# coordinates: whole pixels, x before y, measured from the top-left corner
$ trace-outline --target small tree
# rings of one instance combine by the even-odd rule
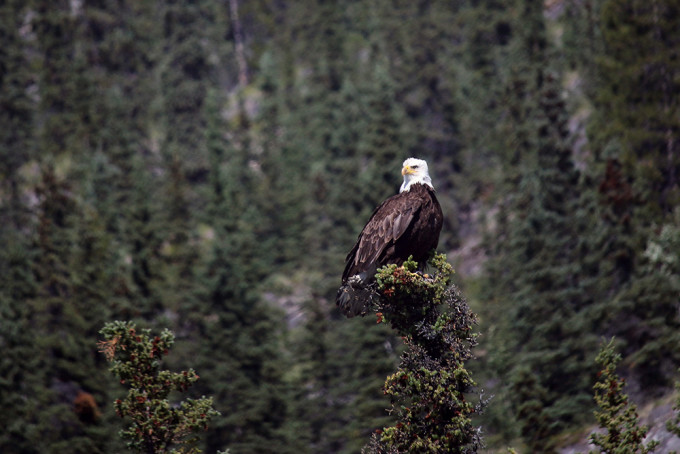
[[[150,454],[175,453],[197,453],[201,451],[192,446],[198,439],[193,433],[207,428],[207,422],[214,416],[219,414],[212,406],[212,398],[188,399],[178,405],[171,404],[168,400],[168,396],[171,391],[186,391],[199,377],[192,369],[178,373],[161,370],[161,358],[168,353],[174,342],[174,335],[167,329],[163,330],[159,336],[152,337],[148,329],[137,331],[135,324],[131,322],[116,321],[106,324],[100,332],[106,339],[99,343],[100,350],[111,364],[110,371],[130,388],[126,397],[115,401],[114,407],[119,417],[129,417],[133,423],[121,432],[122,438],[129,440],[128,447],[136,452]]]
[[[680,380],[675,383],[676,396],[675,401],[673,408],[675,412],[673,419],[666,422],[666,427],[668,431],[680,437]]]
[[[368,453],[474,453],[482,444],[480,430],[472,425],[471,416],[482,408],[484,402],[474,403],[466,400],[466,396],[474,391],[475,383],[465,368],[465,362],[472,358],[471,348],[476,344],[476,334],[471,330],[477,320],[456,288],[449,284],[453,270],[442,255],[436,255],[430,263],[436,269],[433,277],[415,272],[418,264],[408,260],[401,268],[391,264],[378,271],[377,278],[378,285],[377,312],[379,322],[388,321],[404,340],[406,347],[398,371],[386,379],[384,391],[392,400],[392,411],[397,417],[397,423],[376,433],[364,451]]]
[[[594,385],[595,395],[595,401],[598,407],[594,414],[601,428],[607,431],[603,434],[594,433],[590,435],[590,442],[600,449],[596,451],[590,451],[591,454],[600,453],[632,453],[639,453],[644,454],[653,452],[659,442],[651,441],[645,445],[644,440],[648,431],[648,427],[639,425],[636,405],[629,402],[628,396],[622,391],[626,381],[618,377],[616,373],[616,368],[621,359],[620,355],[615,352],[613,338],[607,343],[603,344],[595,361],[602,366],[602,370],[598,373],[598,382]]]

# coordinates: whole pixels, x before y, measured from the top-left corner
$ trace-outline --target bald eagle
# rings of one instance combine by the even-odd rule
[[[443,220],[442,210],[436,196],[428,171],[427,163],[422,159],[410,158],[403,162],[402,174],[404,178],[399,193],[390,197],[377,207],[361,232],[356,243],[347,256],[341,286],[337,293],[336,302],[344,314],[349,317],[365,314],[372,292],[370,285],[378,268],[388,264],[402,265],[410,256],[423,267],[431,251],[437,247]]]

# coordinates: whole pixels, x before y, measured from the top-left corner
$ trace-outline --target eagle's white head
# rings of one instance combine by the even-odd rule
[[[426,161],[415,158],[409,158],[404,161],[402,169],[402,173],[404,180],[400,188],[399,193],[410,190],[411,185],[418,183],[425,184],[434,189],[430,178]]]

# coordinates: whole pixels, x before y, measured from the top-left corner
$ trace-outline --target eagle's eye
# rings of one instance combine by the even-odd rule
[[[410,167],[413,169],[418,169],[419,165],[414,165]]]

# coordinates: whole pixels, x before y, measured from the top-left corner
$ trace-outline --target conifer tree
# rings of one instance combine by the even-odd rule
[[[551,437],[551,427],[553,423],[550,418],[549,409],[546,409],[546,404],[548,392],[540,381],[537,373],[528,367],[520,367],[511,378],[511,386],[510,390],[517,417],[521,421],[520,434],[532,451],[549,453],[554,451],[555,444]]]
[[[40,448],[35,443],[36,437],[45,436],[39,415],[47,404],[44,387],[46,371],[41,366],[43,359],[41,349],[36,345],[32,331],[35,327],[34,317],[26,301],[35,297],[36,284],[32,277],[27,245],[19,243],[9,244],[0,256],[0,261],[2,281],[0,295],[0,342],[3,346],[4,353],[0,363],[0,402],[2,406],[0,421],[4,428],[0,436],[0,451],[10,453],[38,453]]]
[[[677,436],[680,436],[680,392],[676,397],[674,404],[673,409],[675,413],[672,419],[666,422],[666,429]],[[680,381],[676,381],[675,386],[676,394],[680,389]]]
[[[283,453],[292,448],[286,439],[287,389],[282,378],[284,370],[278,309],[260,300],[256,285],[263,279],[267,257],[256,241],[260,228],[258,224],[259,204],[254,182],[256,175],[248,166],[249,148],[246,129],[239,129],[225,122],[220,109],[222,98],[214,95],[208,102],[206,115],[209,121],[206,138],[210,162],[208,205],[205,218],[205,232],[201,262],[195,274],[196,283],[195,294],[182,302],[179,312],[181,332],[199,341],[202,349],[196,359],[204,378],[197,386],[200,391],[215,398],[216,406],[224,415],[207,433],[205,445],[208,452],[228,447],[240,452],[267,452],[274,446]],[[235,121],[246,121],[242,111]],[[223,131],[233,134],[228,142]]]
[[[453,271],[443,255],[438,255],[431,261],[434,271],[432,276],[415,273],[417,265],[412,261],[405,262],[404,266],[389,265],[379,270],[377,277],[379,298],[376,305],[378,320],[387,322],[403,337],[406,348],[397,371],[386,379],[384,391],[392,401],[392,411],[397,420],[396,424],[384,428],[375,434],[364,452],[373,453],[413,452],[422,453],[474,453],[482,446],[480,430],[474,427],[471,419],[472,415],[481,411],[482,402],[474,403],[470,395],[474,393],[476,385],[464,364],[472,358],[471,348],[476,344],[476,334],[472,331],[477,319],[455,287],[449,285]]]
[[[507,138],[504,121],[499,121],[508,105],[498,101],[505,98],[504,89],[505,71],[513,65],[507,54],[514,43],[513,37],[518,33],[516,29],[518,25],[512,20],[513,2],[498,2],[494,0],[467,3],[456,16],[460,17],[462,38],[456,55],[458,63],[454,65],[456,84],[455,91],[457,111],[453,112],[459,125],[458,133],[461,138],[461,145],[466,157],[466,171],[483,179],[478,183],[484,185],[496,184],[501,175],[487,172],[490,169],[496,169],[512,150],[506,150],[504,143]]]
[[[659,263],[652,264],[644,251],[664,226],[672,223],[678,194],[677,119],[678,101],[668,94],[677,88],[678,62],[668,56],[677,53],[679,44],[676,24],[680,6],[677,1],[647,3],[633,0],[620,2],[603,1],[600,10],[601,49],[596,58],[593,101],[596,108],[589,123],[588,135],[594,157],[592,177],[599,186],[599,210],[593,209],[596,219],[605,221],[593,237],[598,241],[589,248],[603,252],[601,257],[592,259],[593,269],[599,269],[597,282],[591,287],[600,290],[593,299],[601,301],[595,313],[599,331],[620,341],[625,360],[635,364],[634,376],[645,388],[668,385],[672,379],[657,359],[664,357],[677,364],[679,359],[675,353],[665,347],[675,341],[679,320],[671,314],[676,295],[666,276],[661,276]]]
[[[95,366],[96,359],[86,344],[97,335],[92,325],[100,322],[106,311],[93,311],[89,305],[105,295],[92,295],[97,286],[91,286],[91,279],[97,280],[101,264],[88,263],[88,254],[82,254],[88,246],[85,238],[80,241],[76,237],[82,217],[80,205],[71,197],[69,184],[61,179],[51,167],[46,166],[36,193],[39,197],[37,234],[32,246],[35,256],[33,272],[35,277],[36,293],[25,301],[34,315],[30,319],[40,362],[39,373],[31,372],[42,380],[35,383],[35,393],[32,398],[40,410],[33,415],[34,423],[44,433],[35,439],[36,447],[44,452],[58,452],[68,447],[75,452],[100,452],[112,433],[100,424],[96,403],[107,391]],[[90,395],[91,417],[81,418],[76,402],[79,395]]]
[[[279,272],[301,260],[299,246],[305,231],[309,228],[307,212],[313,182],[306,177],[311,167],[311,148],[295,142],[298,132],[294,126],[296,121],[290,87],[292,83],[286,75],[292,71],[291,63],[282,57],[291,49],[278,47],[263,53],[260,62],[260,73],[256,81],[262,94],[260,113],[254,119],[255,135],[263,150],[257,161],[261,173],[257,188],[261,195],[262,215],[270,221],[262,227],[262,234],[260,238]]]
[[[35,138],[32,133],[32,124],[35,114],[35,102],[28,96],[28,88],[31,82],[30,62],[27,42],[21,35],[20,30],[24,16],[27,12],[27,5],[20,1],[11,1],[3,4],[0,8],[0,23],[4,43],[0,52],[0,66],[2,70],[0,76],[0,145],[0,186],[5,196],[0,207],[0,215],[7,231],[12,230],[16,231],[27,224],[27,211],[23,202],[22,192],[25,182],[21,175],[20,169],[33,157]],[[4,244],[11,244],[6,240]]]
[[[111,372],[119,378],[120,383],[130,387],[126,397],[115,401],[115,412],[122,418],[129,417],[133,423],[126,429],[121,431],[121,436],[128,441],[128,447],[136,452],[151,454],[178,453],[197,453],[201,451],[194,447],[196,440],[193,433],[207,429],[207,423],[219,413],[212,408],[212,399],[204,397],[196,400],[189,398],[178,405],[171,404],[167,397],[173,391],[184,392],[200,378],[193,369],[176,373],[161,369],[162,357],[167,354],[174,343],[174,335],[166,329],[152,339],[150,330],[138,330],[133,322],[116,321],[108,323],[100,330],[105,339],[99,343],[100,350],[111,364]]]
[[[158,117],[159,98],[156,75],[160,43],[159,34],[161,23],[157,18],[157,4],[148,0],[116,2],[96,1],[81,3],[78,17],[83,29],[82,51],[87,55],[88,73],[93,80],[92,94],[88,96],[88,119],[89,125],[85,153],[74,161],[75,170],[83,187],[83,196],[97,211],[107,230],[113,233],[120,261],[129,261],[133,213],[137,209],[135,195],[136,186],[150,179],[141,169],[157,171],[160,167],[158,156],[160,128]],[[160,181],[154,181],[151,187],[160,186]],[[126,286],[135,285],[127,281]]]
[[[636,375],[643,386],[656,387],[671,383],[672,377],[666,370],[669,364],[680,364],[680,355],[675,348],[670,347],[680,340],[680,322],[674,310],[680,288],[680,256],[677,249],[680,244],[680,231],[678,222],[680,218],[680,210],[676,209],[662,225],[654,225],[651,230],[657,234],[648,238],[629,283],[613,302],[615,309],[613,313],[621,323],[610,327],[611,332],[627,335],[623,343],[630,357],[626,360],[637,365]],[[647,333],[643,338],[636,334],[640,328],[640,324],[646,327]]]
[[[680,157],[678,153],[680,128],[678,117],[680,102],[674,94],[678,89],[680,66],[676,57],[680,43],[677,31],[677,21],[680,14],[680,4],[677,0],[648,2],[638,0],[608,1],[602,3],[600,22],[604,44],[603,53],[597,60],[598,87],[596,101],[598,107],[590,135],[598,152],[614,153],[624,166],[624,173],[632,179],[634,191],[646,202],[640,219],[641,225],[671,211],[677,204],[680,196],[679,181]]]
[[[376,431],[391,424],[394,418],[385,411],[390,407],[390,396],[379,393],[387,375],[392,373],[398,364],[402,346],[397,334],[384,324],[376,324],[374,317],[364,317],[351,324],[341,319],[334,323],[344,325],[334,331],[331,339],[336,338],[332,352],[334,361],[339,367],[338,376],[334,378],[334,387],[335,401],[339,403],[339,415],[347,422],[342,422],[341,431],[336,431],[345,445],[339,452],[348,454],[360,452],[366,441]],[[346,343],[351,344],[345,348],[337,348]]]
[[[566,104],[562,96],[560,70],[549,63],[554,50],[547,38],[541,6],[533,2],[519,2],[523,26],[511,44],[515,52],[526,56],[507,74],[508,126],[517,123],[508,134],[508,147],[515,154],[506,158],[509,165],[506,174],[508,211],[502,211],[509,219],[500,229],[496,244],[495,257],[488,266],[496,299],[504,316],[498,322],[501,328],[489,340],[494,346],[493,367],[503,371],[510,388],[520,392],[511,392],[509,398],[518,414],[519,429],[532,450],[548,449],[547,432],[555,434],[564,427],[581,421],[589,401],[589,362],[583,361],[594,349],[595,337],[591,332],[592,319],[589,312],[592,298],[582,287],[582,279],[587,279],[579,265],[588,249],[584,247],[582,235],[588,228],[583,212],[583,199],[580,175],[574,165]],[[532,371],[528,376],[523,370],[526,366]]]
[[[30,13],[25,14],[22,35],[33,59],[34,98],[39,111],[31,124],[35,162],[34,181],[21,188],[36,201],[28,205],[36,222],[26,223],[22,234],[27,235],[32,264],[26,269],[33,274],[36,292],[24,300],[34,314],[30,317],[40,354],[35,355],[41,375],[36,381],[26,380],[36,390],[30,400],[35,409],[25,426],[42,432],[41,436],[34,437],[34,447],[44,452],[100,452],[105,449],[117,449],[110,426],[101,422],[105,419],[97,407],[105,402],[106,388],[87,343],[92,341],[103,320],[121,307],[119,298],[108,298],[121,289],[114,274],[120,265],[111,233],[120,231],[109,219],[122,217],[102,207],[111,207],[110,199],[98,196],[103,192],[113,193],[119,185],[100,185],[99,170],[105,168],[102,173],[115,174],[101,150],[114,154],[118,144],[130,137],[121,132],[135,129],[121,126],[122,118],[129,118],[127,106],[113,122],[105,119],[113,110],[116,82],[104,75],[115,66],[107,41],[116,22],[105,8],[95,2],[37,2],[29,2]]]
[[[142,319],[153,323],[163,312],[162,290],[165,284],[162,265],[163,261],[161,253],[165,233],[162,220],[162,207],[157,203],[158,197],[155,178],[141,155],[130,156],[128,182],[130,186],[117,192],[118,194],[125,193],[126,200],[125,217],[119,226],[122,230],[118,238],[120,242],[118,253],[120,262],[117,272],[121,281],[119,291],[124,295],[124,300],[118,308],[125,317],[132,319]]]
[[[598,453],[640,453],[644,454],[653,452],[658,442],[654,441],[643,443],[649,428],[639,425],[636,405],[629,402],[628,397],[623,390],[625,383],[616,373],[616,368],[622,358],[615,351],[613,338],[607,344],[603,343],[596,360],[602,368],[598,375],[598,382],[594,385],[595,399],[598,409],[595,413],[599,426],[606,431],[604,434],[596,433],[591,434],[590,439],[591,443],[598,447],[598,451],[591,451],[591,454]]]
[[[182,2],[166,2],[161,10],[166,22],[159,37],[162,48],[159,67],[155,68],[159,82],[159,110],[153,114],[158,118],[160,158],[158,164],[163,167],[165,175],[160,182],[163,186],[160,196],[163,208],[163,235],[162,263],[165,285],[163,296],[164,303],[175,310],[183,301],[195,297],[195,270],[199,263],[199,251],[195,246],[198,242],[198,223],[207,206],[202,196],[208,183],[209,165],[206,141],[207,115],[212,114],[208,105],[210,95],[220,101],[223,96],[215,82],[221,78],[234,78],[225,62],[227,42],[223,38],[230,32],[226,17],[226,5],[210,1],[200,1],[189,4]]]
[[[379,391],[385,376],[393,371],[397,364],[398,342],[387,326],[377,323],[370,317],[354,320],[350,323],[330,316],[336,310],[329,306],[326,300],[317,296],[304,304],[306,319],[303,326],[291,331],[291,348],[296,360],[295,373],[290,374],[293,391],[292,415],[297,426],[296,437],[304,437],[307,441],[303,449],[312,453],[319,452],[354,453],[359,452],[373,432],[390,423],[392,419],[384,412],[390,402]]]
[[[334,398],[330,398],[334,378],[338,371],[331,351],[333,344],[332,336],[333,330],[328,314],[328,307],[322,302],[312,300],[304,303],[305,321],[299,329],[292,328],[289,336],[290,350],[296,359],[293,370],[289,371],[286,378],[292,385],[291,398],[292,404],[290,413],[293,419],[291,427],[297,440],[301,443],[301,452],[333,452],[338,449],[334,431],[329,428],[341,425],[333,423],[338,419],[340,405]]]

